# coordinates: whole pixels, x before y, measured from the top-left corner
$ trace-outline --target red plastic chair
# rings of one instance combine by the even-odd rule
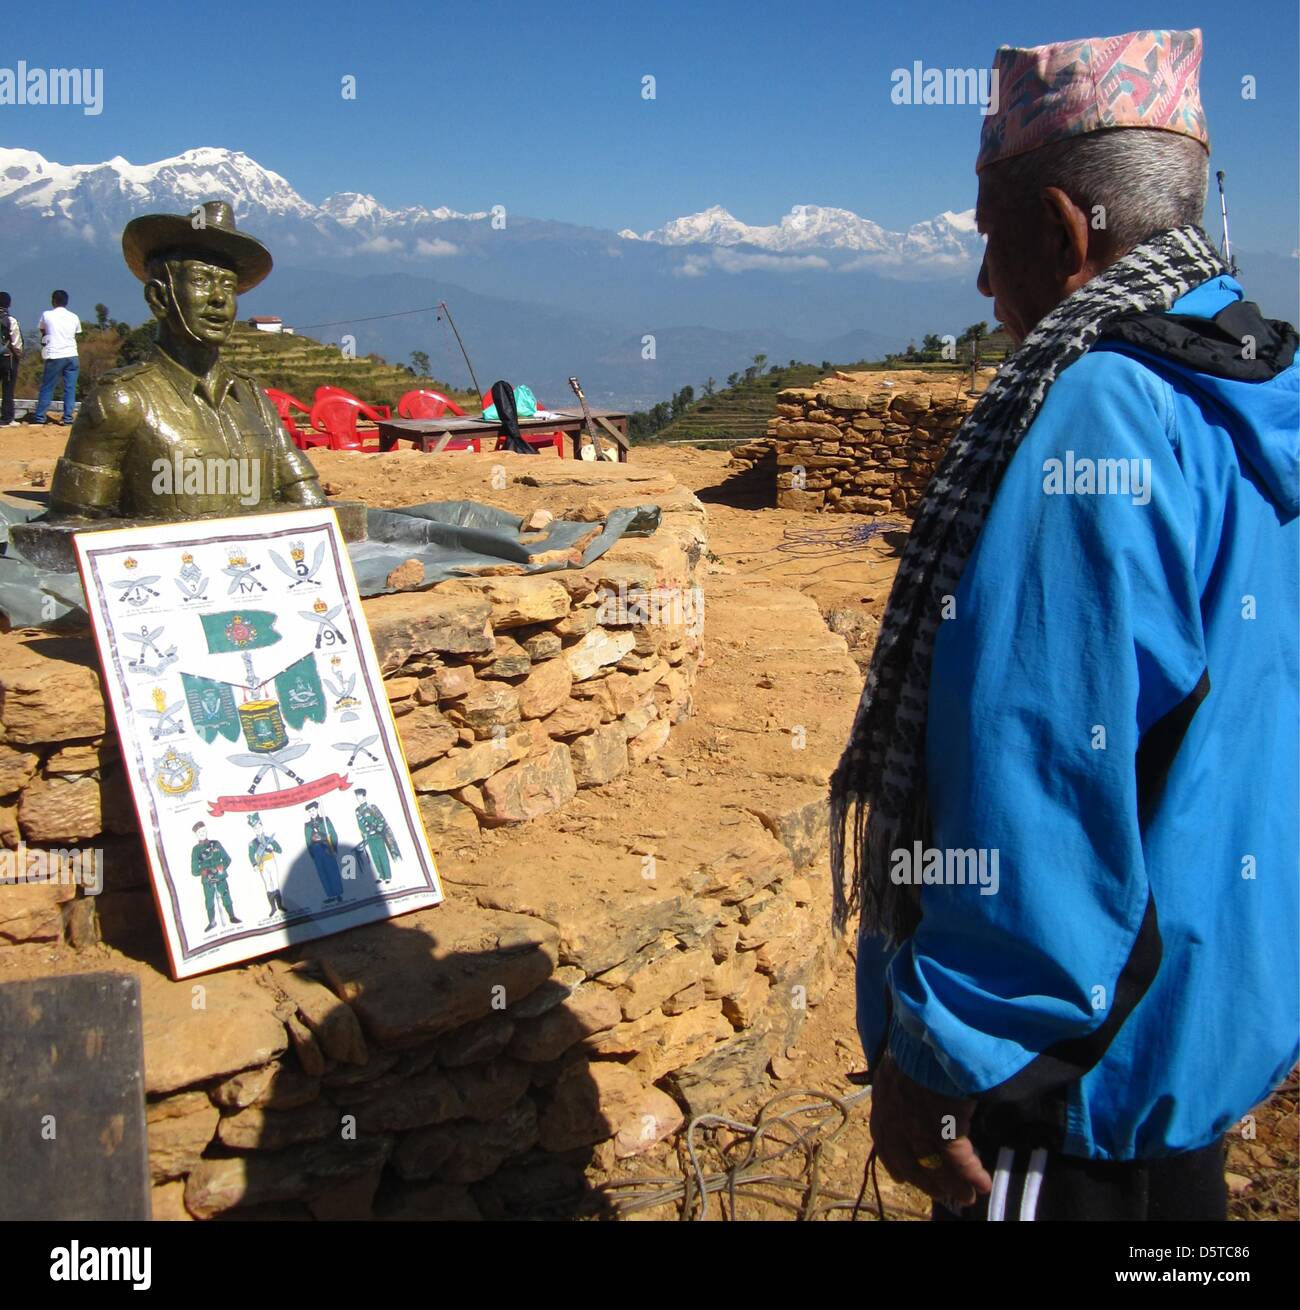
[[[398,417],[410,419],[432,419],[442,417],[444,413],[449,412],[456,416],[465,416],[465,411],[454,402],[439,393],[428,390],[421,389],[407,392],[400,397],[398,404]]]
[[[549,433],[541,433],[526,431],[521,428],[520,435],[526,443],[539,451],[552,446],[559,458],[564,458],[564,445],[567,434],[559,430]],[[494,404],[490,390],[482,396],[483,409],[486,410]],[[507,438],[503,434],[497,438],[495,450],[499,451],[505,448]],[[547,407],[537,399],[537,408],[544,411]]]
[[[286,430],[298,448],[306,450],[309,446],[326,444],[327,439],[309,430],[304,432],[294,420],[293,414],[295,410],[302,414],[310,425],[311,408],[291,394],[272,388],[265,388],[265,393],[272,403]]]
[[[347,398],[362,404],[366,403],[346,389],[330,385],[317,387],[314,398],[317,402],[331,396]],[[391,418],[391,409],[388,405],[380,404],[369,407],[385,419]]]
[[[358,418],[363,417],[376,421],[388,418],[388,413],[379,413],[377,409],[351,396],[332,394],[318,398],[311,409],[311,425],[314,430],[325,435],[323,440],[315,444],[327,444],[331,450],[378,450],[378,439],[371,445],[366,445],[357,429]]]
[[[398,417],[416,420],[441,418],[445,412],[462,417],[466,416],[464,410],[454,402],[439,393],[424,389],[408,391],[398,400]],[[450,439],[442,451],[458,451],[467,450],[477,453],[481,453],[481,438],[476,435]],[[433,436],[417,437],[412,434],[409,438],[425,453],[432,453],[432,447],[440,438]]]

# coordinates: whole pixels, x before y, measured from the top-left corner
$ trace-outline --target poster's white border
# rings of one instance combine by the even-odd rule
[[[445,898],[434,858],[423,826],[403,749],[380,673],[379,661],[362,610],[352,568],[333,507],[326,507],[174,524],[77,532],[73,539],[101,667],[102,687],[111,708],[149,868],[151,889],[160,918],[173,978],[180,979],[271,954],[289,946],[438,904]],[[157,810],[147,782],[148,774],[139,733],[124,734],[123,725],[137,726],[123,692],[127,684],[107,613],[99,571],[100,561],[124,553],[216,544],[233,540],[267,542],[316,530],[325,528],[355,649],[362,653],[360,670],[419,859],[425,885],[370,897],[363,901],[316,912],[310,918],[269,929],[252,926],[209,943],[188,943],[175,899],[176,880],[168,873]]]

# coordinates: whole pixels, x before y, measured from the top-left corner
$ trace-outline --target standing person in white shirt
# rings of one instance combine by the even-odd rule
[[[56,384],[62,378],[64,388],[63,401],[63,425],[69,425],[73,422],[79,361],[76,337],[83,330],[79,318],[67,308],[68,294],[63,290],[55,290],[51,297],[52,308],[44,312],[40,320],[44,369],[36,408],[27,421],[36,423],[59,421],[51,416],[47,421],[46,412],[51,403]]]
[[[18,368],[23,349],[23,337],[17,320],[10,312],[12,301],[8,291],[0,291],[0,427],[16,425],[14,392]]]

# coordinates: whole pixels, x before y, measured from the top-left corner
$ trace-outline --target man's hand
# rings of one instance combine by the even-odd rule
[[[939,1095],[905,1077],[887,1054],[872,1079],[871,1133],[880,1158],[894,1179],[916,1186],[935,1199],[957,1207],[967,1206],[991,1190],[991,1181],[969,1139],[969,1129],[976,1101]]]

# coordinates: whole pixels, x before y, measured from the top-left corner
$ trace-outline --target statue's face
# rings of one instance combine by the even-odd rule
[[[171,265],[174,296],[172,312],[179,315],[191,333],[206,344],[216,347],[223,345],[231,335],[237,312],[236,275],[232,270],[196,259],[187,259]]]

